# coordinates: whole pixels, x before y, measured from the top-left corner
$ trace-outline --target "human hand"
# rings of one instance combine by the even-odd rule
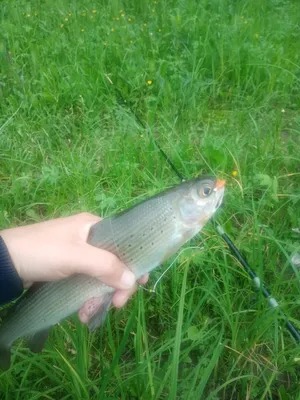
[[[91,246],[86,242],[91,226],[102,219],[89,213],[82,213],[70,217],[60,218],[21,227],[8,229],[1,231],[1,235],[6,244],[15,267],[25,286],[37,281],[49,281],[61,279],[76,273],[84,273],[98,279],[105,284],[116,289],[112,300],[114,307],[122,307],[136,290],[136,279],[133,273],[113,254],[104,250]],[[82,322],[87,323],[88,318],[83,307],[78,314]],[[138,281],[143,284],[147,282],[148,274]]]

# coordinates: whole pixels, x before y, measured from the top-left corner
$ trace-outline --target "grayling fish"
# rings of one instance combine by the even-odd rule
[[[152,270],[175,253],[186,242],[196,235],[213,215],[223,200],[225,181],[216,179],[212,177],[201,177],[180,184],[114,216],[104,219],[92,226],[88,238],[88,243],[111,252],[120,258],[135,275],[137,279]],[[88,324],[90,331],[101,325],[110,306],[115,289],[103,284],[97,279],[83,274],[79,274],[62,280],[33,285],[19,302],[0,328],[0,368],[7,369],[10,365],[10,347],[16,339],[27,336],[30,350],[37,352],[41,350],[47,338],[48,331],[51,327],[79,310],[86,301],[93,298],[98,298],[98,306]]]

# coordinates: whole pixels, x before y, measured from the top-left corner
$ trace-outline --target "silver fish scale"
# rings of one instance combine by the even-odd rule
[[[101,283],[99,280],[91,278],[85,275],[77,275],[70,278],[50,283],[39,288],[28,300],[21,303],[12,314],[10,318],[9,324],[5,325],[1,328],[1,341],[11,343],[18,338],[21,331],[28,335],[35,333],[37,324],[40,331],[48,328],[72,314],[78,311],[85,301],[93,297],[99,297],[106,293],[114,291],[113,289]],[[43,297],[47,298],[47,311],[45,312],[42,302]]]
[[[178,231],[179,222],[174,211],[172,203],[168,196],[154,198],[144,203],[140,204],[138,208],[135,207],[123,214],[105,220],[100,222],[90,243],[96,242],[98,247],[105,249],[112,252],[120,258],[138,277],[144,274],[160,264],[179,238]],[[106,234],[109,230],[110,235]]]

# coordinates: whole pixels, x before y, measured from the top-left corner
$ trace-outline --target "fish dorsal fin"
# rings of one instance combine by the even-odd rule
[[[43,348],[48,337],[49,331],[48,327],[47,329],[40,331],[36,332],[33,334],[29,336],[28,335],[27,342],[28,346],[32,352],[37,353],[41,352]]]

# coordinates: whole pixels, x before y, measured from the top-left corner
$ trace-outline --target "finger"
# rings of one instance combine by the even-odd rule
[[[119,308],[124,306],[129,299],[134,293],[137,289],[137,285],[135,285],[132,289],[128,290],[117,290],[114,295],[112,302],[115,307]],[[149,274],[147,273],[138,280],[138,283],[142,284],[146,284],[148,280],[149,276]]]
[[[67,274],[78,273],[84,273],[97,278],[107,285],[117,289],[128,289],[134,286],[136,279],[133,273],[113,254],[105,250],[100,249],[85,243],[80,245],[75,245],[72,249],[72,254],[69,254],[66,260],[66,268],[71,268],[68,266],[72,265],[72,271],[66,271]]]
[[[81,322],[86,324],[89,322],[90,318],[100,311],[104,304],[103,300],[104,300],[103,296],[101,297],[93,297],[86,301],[81,308],[78,313],[79,318]]]
[[[138,282],[139,283],[143,285],[147,283],[149,278],[149,274],[148,273],[146,274],[139,279]]]
[[[136,284],[133,288],[126,290],[118,290],[114,293],[112,301],[112,303],[116,308],[120,308],[124,306],[129,299],[137,289],[137,285]]]
[[[33,283],[34,282],[28,281],[23,281],[23,285],[24,289],[29,289],[30,287]]]
[[[78,316],[80,321],[84,324],[88,324],[89,320],[89,318],[88,314],[85,313],[84,309],[80,309],[78,312]]]
[[[103,306],[103,297],[93,297],[85,302],[78,312],[78,317],[82,323],[87,324],[92,316]],[[124,290],[117,290],[113,296],[112,303],[116,308],[120,308],[124,306],[129,299],[134,293],[138,289],[136,284],[132,289]]]
[[[79,221],[81,224],[81,220],[85,220],[86,223],[84,225],[79,231],[79,235],[85,242],[88,238],[88,237],[91,227],[98,222],[101,221],[101,218],[92,214],[86,213],[80,213],[82,214],[78,214],[78,223]]]

